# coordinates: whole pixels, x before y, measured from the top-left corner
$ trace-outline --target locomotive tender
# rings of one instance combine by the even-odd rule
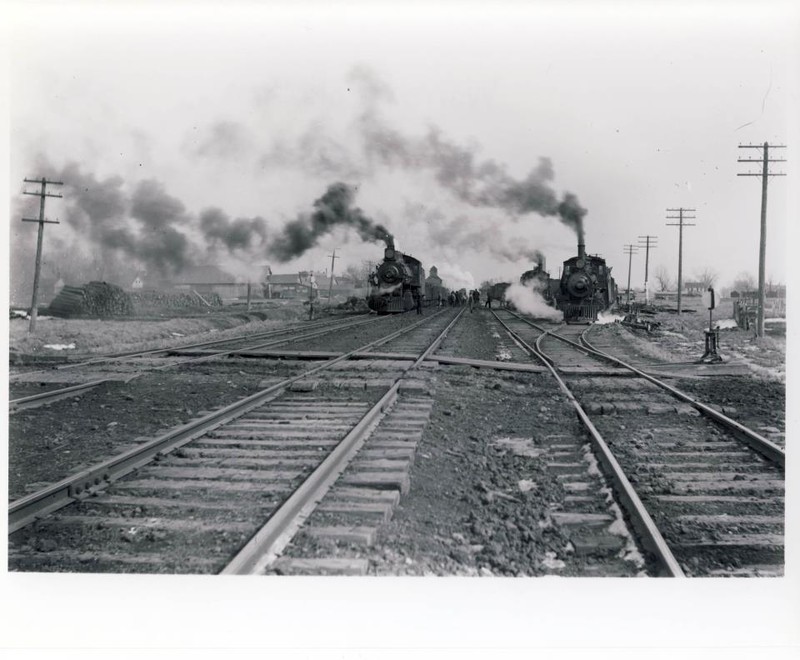
[[[420,261],[413,257],[396,250],[393,238],[389,235],[384,253],[384,259],[370,276],[371,289],[367,301],[369,308],[380,314],[399,313],[411,310],[416,306],[416,297],[425,295],[425,272]]]

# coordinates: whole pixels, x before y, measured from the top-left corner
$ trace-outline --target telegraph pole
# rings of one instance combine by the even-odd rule
[[[643,236],[639,236],[639,247],[646,247],[646,253],[645,276],[644,284],[645,288],[645,302],[649,304],[649,249],[658,247],[655,242],[658,236],[647,235]],[[641,243],[641,239],[645,239],[645,243]]]
[[[58,221],[46,220],[44,216],[46,197],[55,197],[60,198],[64,196],[58,194],[46,193],[46,185],[63,185],[63,182],[55,181],[50,181],[43,177],[40,179],[23,179],[27,183],[39,183],[42,189],[38,192],[33,192],[23,191],[23,194],[30,195],[35,195],[40,197],[39,219],[26,218],[22,218],[22,221],[33,222],[39,223],[32,300],[30,319],[29,332],[34,333],[35,329],[38,312],[38,289],[40,276],[44,225],[46,223],[59,224]]]
[[[680,223],[665,223],[669,226],[679,226],[679,251],[678,274],[677,312],[679,316],[682,312],[682,242],[683,228],[696,225],[684,223],[684,219],[696,219],[696,216],[684,216],[684,213],[696,212],[696,209],[686,209],[681,207],[677,209],[667,209],[667,212],[678,212],[679,216],[667,216],[667,219],[678,219]]]
[[[786,176],[785,173],[772,173],[767,169],[770,162],[786,162],[786,159],[769,159],[769,148],[775,149],[786,148],[786,145],[770,145],[767,141],[762,145],[739,145],[739,149],[763,149],[762,159],[738,159],[737,162],[754,163],[762,163],[762,173],[738,173],[737,176],[762,176],[761,224],[759,258],[759,301],[757,315],[757,337],[764,337],[765,280],[766,230],[767,192],[769,176]]]
[[[624,253],[629,255],[629,260],[628,279],[627,284],[626,305],[630,313],[630,285],[631,275],[632,255],[638,252],[638,246],[630,244],[624,246]]]
[[[329,284],[329,291],[328,306],[331,306],[332,289],[333,275],[334,269],[335,259],[340,258],[336,256],[336,252],[335,247],[332,255],[327,255],[331,257],[331,270]]]

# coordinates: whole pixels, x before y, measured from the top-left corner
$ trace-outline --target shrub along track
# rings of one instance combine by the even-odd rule
[[[353,453],[371,432],[389,434],[371,445],[335,486],[325,506],[340,515],[373,515],[394,502],[392,492],[407,489],[407,472],[414,445],[408,429],[422,430],[430,407],[423,380],[405,378],[411,363],[376,360],[351,363],[348,354],[325,362],[171,432],[11,504],[9,511],[10,545],[9,559],[11,570],[201,573],[261,571],[287,537],[285,528],[255,530],[266,517],[295,529],[298,523],[281,512],[279,504],[289,496],[295,513],[305,518],[321,494],[304,493],[307,475],[320,475],[328,488],[343,468],[337,455]],[[415,333],[415,351],[422,340],[428,345],[454,317],[450,313],[426,318],[358,349],[362,351]],[[305,533],[322,538],[371,533],[362,525],[311,525]],[[248,538],[253,539],[231,565],[231,558]],[[391,442],[399,427],[402,431],[402,444]],[[262,545],[265,536],[278,545]],[[362,378],[379,372],[383,378]],[[298,503],[298,492],[309,497]]]
[[[732,575],[782,575],[784,550],[784,454],[779,447],[715,410],[639,371],[634,372],[623,363],[613,363],[563,340],[560,336],[578,339],[585,329],[570,325],[549,333],[539,325],[525,331],[516,323],[518,338],[529,343],[531,350],[551,362],[566,380],[597,443],[603,441],[610,452],[604,464],[617,463],[625,473],[617,477],[616,490],[648,550],[666,544],[658,551],[668,574],[705,576]],[[638,511],[640,501],[647,516]]]

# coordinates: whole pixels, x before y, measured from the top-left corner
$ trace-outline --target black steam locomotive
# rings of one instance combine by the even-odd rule
[[[369,308],[380,314],[399,313],[413,309],[416,305],[416,297],[425,295],[425,272],[420,261],[413,257],[396,250],[393,239],[389,236],[384,253],[384,259],[370,276],[370,291],[367,301]]]
[[[546,269],[543,255],[533,269],[524,272],[520,278],[520,284],[526,287],[534,289],[539,292],[547,303],[551,305],[555,305],[559,291],[559,281],[551,278]]]
[[[592,322],[597,319],[598,314],[612,306],[617,301],[617,286],[611,274],[611,269],[603,258],[585,254],[585,244],[578,243],[578,255],[565,261],[555,298],[557,308],[564,312],[564,320],[568,323]]]

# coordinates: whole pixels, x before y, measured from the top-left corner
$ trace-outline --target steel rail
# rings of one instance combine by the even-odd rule
[[[629,370],[648,381],[669,392],[677,398],[689,404],[705,415],[729,430],[739,439],[760,454],[779,466],[785,471],[785,451],[778,446],[754,431],[709,406],[698,401],[689,395],[656,378],[616,357],[599,350],[592,346],[585,336],[591,328],[588,328],[581,336],[581,340],[585,343],[586,347],[598,356],[604,358]]]
[[[306,370],[300,374],[286,379],[254,394],[170,431],[124,453],[67,477],[60,481],[10,503],[8,513],[8,528],[9,534],[31,523],[36,519],[106,488],[109,484],[152,460],[159,454],[165,454],[218,427],[249,412],[280,395],[286,386],[348,359],[353,355],[363,352],[411,331],[436,315],[434,315],[349,352]]]
[[[570,345],[587,354],[609,362],[628,370],[671,394],[680,400],[690,405],[706,416],[730,431],[737,439],[780,467],[785,470],[785,452],[779,446],[738,422],[683,392],[648,373],[594,347],[585,337],[593,326],[589,326],[581,335],[581,344],[570,339],[559,335],[554,331],[547,330],[527,319],[518,315],[514,314],[518,319],[545,333],[537,339],[537,348],[542,339],[548,335]]]
[[[242,340],[247,337],[234,337],[226,339],[220,339],[155,349],[148,349],[140,351],[132,351],[102,355],[87,359],[83,356],[71,356],[79,361],[53,366],[55,370],[71,369],[111,362],[121,358],[144,356],[178,350],[197,348]],[[261,338],[277,335],[300,329],[307,329],[319,327],[325,325],[326,321],[318,321],[312,323],[304,324],[266,331],[262,333],[256,333],[248,339]],[[27,376],[42,373],[48,373],[51,369],[40,369],[10,376],[10,382],[19,382],[18,376]],[[359,318],[366,315],[360,314],[354,318]]]
[[[537,348],[532,347],[493,312],[496,318],[511,336],[521,344],[530,355],[542,361],[549,370],[575,410],[580,420],[589,432],[592,446],[597,456],[611,478],[621,503],[640,537],[645,548],[654,555],[663,574],[672,577],[686,577],[679,564],[613,453],[580,404],[558,373],[555,366],[542,355]]]
[[[93,388],[99,385],[110,381],[112,379],[101,379],[68,387],[19,398],[9,401],[9,406],[13,408],[12,413],[27,408],[31,404],[40,405],[42,401],[50,400],[54,401],[79,392]]]
[[[149,371],[158,371],[170,368],[199,363],[223,357],[244,350],[255,350],[271,346],[275,346],[300,340],[310,339],[343,329],[350,328],[373,322],[374,317],[352,323],[334,326],[296,336],[229,350],[216,352],[211,354],[184,360],[179,360],[150,368]],[[48,402],[58,400],[73,392],[91,388],[104,383],[119,381],[114,378],[107,378],[73,386],[52,390],[38,394],[20,398],[9,401],[11,412],[17,412],[22,409],[36,405],[44,405]],[[127,382],[145,373],[137,373],[123,381]],[[166,349],[153,352],[168,352],[176,349]]]
[[[703,403],[691,396],[619,358],[599,350],[590,343],[586,336],[594,326],[590,326],[580,334],[581,344],[537,325],[531,321],[515,314],[516,318],[545,333],[537,339],[537,347],[546,334],[576,348],[582,352],[626,369],[671,394],[676,398],[690,405],[701,413],[732,433],[738,440],[777,465],[785,471],[786,467],[786,453],[779,446],[733,419]]]
[[[323,461],[271,516],[223,569],[220,574],[243,575],[261,574],[281,553],[367,440],[383,415],[396,401],[401,383],[408,373],[419,366],[438,346],[464,312],[463,307],[447,326],[418,358],[397,378],[384,395],[362,418],[358,423]]]
[[[308,330],[331,325],[324,321],[273,329],[249,336],[233,337],[193,343],[140,351],[134,351],[105,355],[82,361],[56,366],[57,370],[69,369],[106,362],[114,361],[120,358],[140,357],[148,355],[193,349],[203,347],[208,347],[227,343],[264,338],[293,332],[297,330]],[[347,323],[354,319],[346,319],[343,323],[332,326],[335,328],[348,327]],[[362,316],[367,316],[362,314],[356,317],[357,319]]]

